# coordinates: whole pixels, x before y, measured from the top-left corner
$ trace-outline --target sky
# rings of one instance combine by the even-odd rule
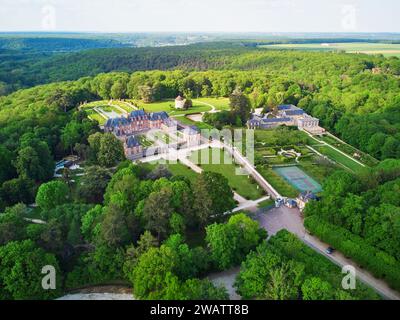
[[[400,32],[400,21],[396,15],[400,12],[400,1],[396,0],[0,0],[0,31],[40,31],[103,32],[206,32],[377,32]]]

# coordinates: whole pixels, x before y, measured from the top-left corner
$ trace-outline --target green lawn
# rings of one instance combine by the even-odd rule
[[[198,175],[197,173],[188,167],[179,162],[175,164],[171,164],[171,163],[167,165],[172,174],[175,176],[179,175],[187,177],[192,183],[195,181]]]
[[[206,171],[210,171],[219,173],[223,175],[227,178],[232,189],[242,196],[247,199],[254,200],[261,198],[265,194],[263,189],[254,182],[252,178],[245,175],[236,175],[236,166],[233,164],[224,164],[224,151],[216,149],[208,149],[209,164],[198,164],[202,169]],[[219,164],[212,164],[212,154],[211,150],[215,150],[220,153],[220,160],[221,160]],[[196,151],[191,154],[190,159],[195,163],[199,163],[201,158],[201,151]]]
[[[200,130],[203,129],[212,129],[214,128],[210,125],[206,123],[202,122],[197,122],[190,119],[184,116],[179,116],[181,117],[172,117],[179,122],[184,125],[197,126]]]
[[[129,113],[135,110],[135,109],[131,107],[126,103],[119,101],[114,100],[111,104],[111,105],[115,105],[119,107]]]
[[[230,110],[230,103],[229,98],[219,97],[220,98],[204,97],[202,98],[192,99],[195,100],[213,105],[217,110]]]
[[[331,159],[349,169],[354,172],[358,173],[364,170],[364,167],[352,160],[342,154],[329,146],[315,146],[312,148],[314,148],[321,153],[325,155]]]
[[[344,143],[331,136],[325,135],[319,139],[322,140],[344,152],[349,155],[352,156],[356,153],[357,153],[361,156],[358,160],[365,164],[369,166],[373,166],[378,165],[379,161],[368,154],[361,151],[357,149],[350,145]]]
[[[144,103],[140,101],[136,102],[137,107],[143,109],[147,112],[158,112],[165,111],[172,116],[173,115],[182,115],[194,113],[206,112],[212,110],[210,106],[199,104],[194,102],[192,107],[187,110],[180,110],[174,108],[175,104],[174,100],[166,100],[150,103]]]
[[[148,139],[143,135],[139,135],[137,136],[141,145],[145,148],[152,146],[154,144],[153,141],[152,141]]]
[[[100,125],[104,125],[104,124],[106,121],[106,119],[104,118],[98,113],[92,109],[85,109],[85,111],[88,117],[93,120],[97,120],[98,121]]]
[[[107,105],[100,106],[101,109],[106,112],[114,112],[120,115],[124,114],[123,113],[122,111],[117,108],[113,106],[108,105]]]

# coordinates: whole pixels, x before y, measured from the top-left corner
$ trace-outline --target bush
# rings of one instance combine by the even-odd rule
[[[316,216],[312,216],[305,219],[305,227],[319,238],[334,247],[348,257],[349,257],[359,264],[363,268],[367,269],[375,276],[386,280],[390,286],[397,290],[400,290],[400,263],[394,258],[386,253],[366,244],[365,240],[358,236],[353,234],[345,229],[333,225],[323,221]]]

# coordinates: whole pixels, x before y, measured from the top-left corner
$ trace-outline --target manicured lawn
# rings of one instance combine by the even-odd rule
[[[83,109],[91,109],[91,108],[103,106],[108,104],[108,102],[104,100],[100,100],[98,101],[90,102],[80,107]]]
[[[217,110],[230,110],[230,103],[229,98],[219,97],[221,98],[204,97],[202,98],[192,99],[198,101],[213,105]]]
[[[365,153],[353,147],[338,140],[333,137],[326,135],[319,139],[335,147],[349,155],[352,156],[356,153],[357,153],[361,156],[358,160],[365,164],[369,166],[373,166],[378,165],[379,161],[368,154]]]
[[[210,171],[219,173],[223,175],[227,178],[232,189],[236,191],[239,194],[247,199],[254,200],[261,198],[264,194],[263,189],[256,184],[250,176],[250,178],[246,175],[236,175],[236,168],[235,164],[224,164],[224,151],[216,149],[208,149],[209,164],[198,164],[202,169],[206,171]],[[199,163],[201,159],[201,151],[196,151],[191,154],[190,159],[195,163]],[[212,158],[212,154],[211,150],[215,150],[216,153],[220,152],[220,160],[219,164],[213,164]]]
[[[214,128],[210,125],[203,122],[197,122],[190,119],[184,116],[179,116],[181,117],[172,117],[179,122],[184,125],[197,126],[200,130],[203,129],[210,129]]]
[[[343,165],[345,167],[357,173],[363,171],[364,167],[340,153],[332,148],[328,146],[314,146],[315,149],[328,157],[338,163]]]
[[[119,107],[129,113],[135,110],[135,109],[131,107],[126,103],[119,101],[114,100],[111,104],[111,105],[115,105]]]
[[[114,112],[121,115],[122,113],[123,112],[119,109],[113,106],[108,105],[104,105],[99,107],[101,108],[101,109],[106,112]]]
[[[170,163],[168,162],[165,164],[170,172],[175,176],[179,175],[187,178],[193,183],[196,179],[198,175],[197,173],[189,168],[185,165],[179,162],[174,163]],[[152,169],[156,168],[159,162],[155,161],[153,162],[148,163]]]
[[[173,164],[167,164],[168,168],[174,176],[180,175],[183,176],[187,177],[192,183],[195,181],[198,175],[197,173],[186,166],[178,162],[179,163]]]
[[[85,111],[88,117],[93,120],[97,120],[98,121],[100,125],[104,125],[104,124],[106,121],[106,119],[104,118],[98,113],[92,109],[86,109]]]
[[[174,100],[165,100],[161,101],[152,103],[144,103],[140,101],[136,102],[137,107],[139,108],[143,108],[145,111],[150,112],[159,112],[164,111],[171,115],[181,115],[195,113],[206,112],[211,110],[212,108],[209,106],[201,104],[197,104],[194,102],[192,107],[187,110],[183,110],[177,109],[174,108],[175,104]]]
[[[143,135],[139,135],[137,136],[141,145],[146,148],[151,146],[153,145],[153,141],[152,141],[148,139]]]

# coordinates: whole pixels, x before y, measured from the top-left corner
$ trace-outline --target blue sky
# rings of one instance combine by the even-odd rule
[[[400,1],[395,0],[209,0],[0,0],[0,31],[84,31],[117,32],[169,31],[194,32],[192,31],[255,32],[400,32],[400,23],[396,15],[400,12]]]

